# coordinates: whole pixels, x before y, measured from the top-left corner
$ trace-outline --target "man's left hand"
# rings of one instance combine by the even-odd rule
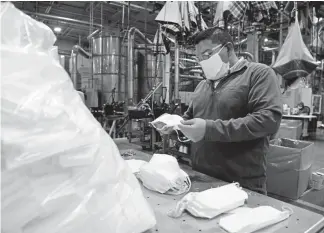
[[[179,128],[186,137],[192,141],[195,142],[201,141],[204,138],[206,130],[206,121],[202,119],[198,118],[195,118],[190,120],[180,122],[183,124],[178,125]]]

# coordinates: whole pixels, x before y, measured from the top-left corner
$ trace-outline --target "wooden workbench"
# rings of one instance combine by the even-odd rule
[[[197,233],[201,232],[208,233],[227,233],[219,227],[218,223],[221,216],[215,218],[211,220],[201,219],[192,216],[186,212],[179,218],[171,218],[166,214],[177,205],[175,204],[185,195],[174,196],[161,194],[148,190],[142,186],[144,196],[145,196],[153,209],[157,220],[157,224],[155,228],[144,233],[151,233],[155,232],[164,233]],[[290,218],[282,222],[257,232],[258,233],[324,233],[324,216],[266,196],[247,190],[249,197],[246,206],[251,207],[256,207],[260,205],[268,205],[280,210],[284,205],[292,209],[294,213]],[[180,164],[182,168],[190,177],[192,185],[191,191],[203,191],[210,188],[214,188],[226,184],[225,182],[216,179],[192,170],[191,167]],[[152,155],[140,151],[140,148],[134,145],[130,144],[125,140],[116,140],[116,144],[121,152],[128,150],[135,152],[134,158],[149,161]]]

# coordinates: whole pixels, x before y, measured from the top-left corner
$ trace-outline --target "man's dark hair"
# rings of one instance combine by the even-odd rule
[[[216,27],[212,27],[200,32],[196,35],[194,36],[193,40],[194,44],[198,44],[200,42],[204,40],[209,39],[213,42],[212,43],[225,45],[225,44],[229,42],[233,44],[233,42],[232,38],[228,32],[229,31],[222,29],[224,28]]]

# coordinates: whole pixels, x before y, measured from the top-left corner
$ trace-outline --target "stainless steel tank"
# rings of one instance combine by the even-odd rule
[[[145,59],[144,54],[140,53],[139,52],[137,64],[138,62],[138,66],[137,79],[138,80],[134,79],[134,84],[136,80],[138,83],[138,99],[143,99],[150,92],[152,88],[158,84],[160,82],[162,82],[164,69],[164,56],[160,54],[156,56],[155,56],[151,53],[147,53],[146,57],[147,67],[147,72],[145,72]],[[160,88],[155,92],[154,99],[156,101],[160,101],[160,99],[162,95],[162,88]]]
[[[126,47],[122,43],[123,38],[115,36],[106,36],[92,39],[93,51],[92,55],[93,57],[93,65],[94,87],[102,92],[103,103],[111,101],[113,90],[115,90],[115,101],[121,101],[125,100],[126,94],[126,85],[125,81],[126,75],[126,67],[127,63],[126,56]]]

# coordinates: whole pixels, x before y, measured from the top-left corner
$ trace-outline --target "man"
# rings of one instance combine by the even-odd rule
[[[187,111],[183,116],[185,120],[179,127],[183,134],[192,141],[192,163],[193,169],[228,182],[239,182],[242,186],[266,195],[266,155],[269,145],[269,137],[277,132],[282,116],[282,107],[281,96],[275,73],[271,68],[263,64],[249,62],[242,58],[238,59],[234,51],[233,42],[228,32],[220,28],[215,27],[206,30],[198,34],[195,39],[196,47],[196,55],[199,60],[207,80],[200,82],[194,93],[192,101]],[[164,128],[161,133],[170,133],[170,129]]]

